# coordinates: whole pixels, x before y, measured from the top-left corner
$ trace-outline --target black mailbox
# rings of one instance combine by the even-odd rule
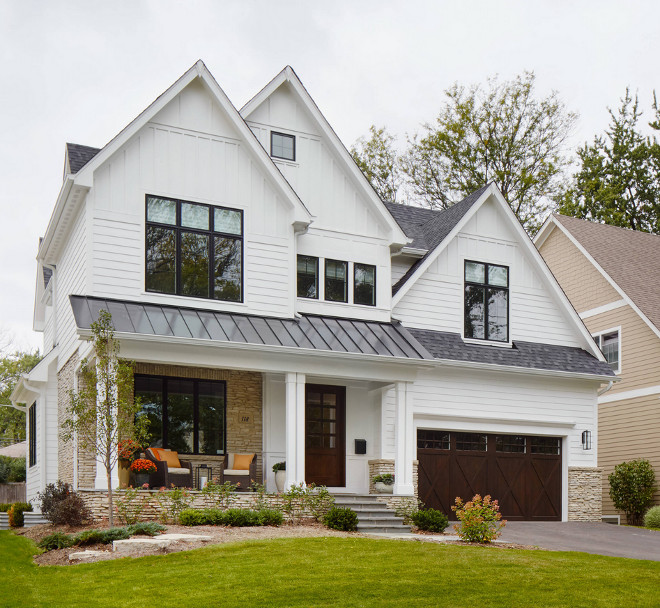
[[[364,439],[355,439],[355,454],[358,455],[365,455],[367,452],[366,444],[366,440]]]

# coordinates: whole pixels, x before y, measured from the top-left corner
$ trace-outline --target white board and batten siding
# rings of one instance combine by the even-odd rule
[[[393,316],[410,327],[463,334],[463,322],[464,260],[470,260],[509,266],[509,323],[511,339],[525,341],[570,346],[584,347],[580,337],[566,315],[557,299],[536,268],[537,263],[523,248],[507,217],[491,202],[487,201],[451,241],[404,295],[393,310]]]
[[[290,317],[293,313],[293,293],[289,287],[294,268],[292,212],[289,202],[283,199],[237,133],[201,85],[192,84],[185,90],[94,173],[92,225],[92,263],[89,268],[92,295],[148,301],[175,305],[186,305],[245,313]],[[213,300],[145,293],[145,198],[149,194],[240,209],[244,211],[244,303],[217,302]]]

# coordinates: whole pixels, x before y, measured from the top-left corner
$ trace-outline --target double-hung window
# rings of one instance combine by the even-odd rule
[[[376,302],[376,267],[372,265],[354,263],[354,303],[364,305],[375,306]]]
[[[613,370],[617,373],[620,371],[620,335],[618,330],[614,330],[592,336],[596,343],[601,350],[607,362]]]
[[[464,334],[465,338],[502,342],[508,342],[509,338],[508,305],[509,295],[508,268],[504,266],[472,261],[465,261],[464,270]]]
[[[348,303],[348,263],[344,261],[325,259],[325,299],[328,301]]]
[[[240,302],[243,296],[243,214],[241,210],[152,196],[146,196],[146,291]]]
[[[302,298],[319,299],[318,291],[319,283],[318,279],[319,261],[317,257],[302,255],[297,255],[297,296]]]

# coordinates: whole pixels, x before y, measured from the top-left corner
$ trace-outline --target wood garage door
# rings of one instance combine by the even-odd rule
[[[467,500],[476,494],[489,495],[499,501],[501,513],[507,520],[561,520],[561,438],[514,435],[502,435],[479,433],[464,433],[419,429],[417,438],[419,467],[419,497],[427,507],[439,509],[455,520],[451,508],[457,496]]]

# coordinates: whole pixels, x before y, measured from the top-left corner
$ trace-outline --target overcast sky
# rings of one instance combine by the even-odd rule
[[[347,147],[373,124],[386,127],[402,139],[438,113],[444,90],[454,83],[479,83],[495,73],[508,80],[526,69],[535,71],[540,95],[557,89],[568,108],[581,114],[571,145],[590,140],[608,125],[607,106],[616,106],[627,85],[637,91],[648,116],[653,88],[660,85],[658,56],[660,2],[562,0],[480,1],[315,1],[239,0],[235,1],[111,0],[0,0],[0,148],[2,229],[0,247],[3,280],[0,295],[0,329],[13,337],[16,347],[39,347],[42,336],[31,331],[38,238],[44,233],[62,181],[65,141],[101,147],[201,57],[238,109],[287,64],[291,64]]]

